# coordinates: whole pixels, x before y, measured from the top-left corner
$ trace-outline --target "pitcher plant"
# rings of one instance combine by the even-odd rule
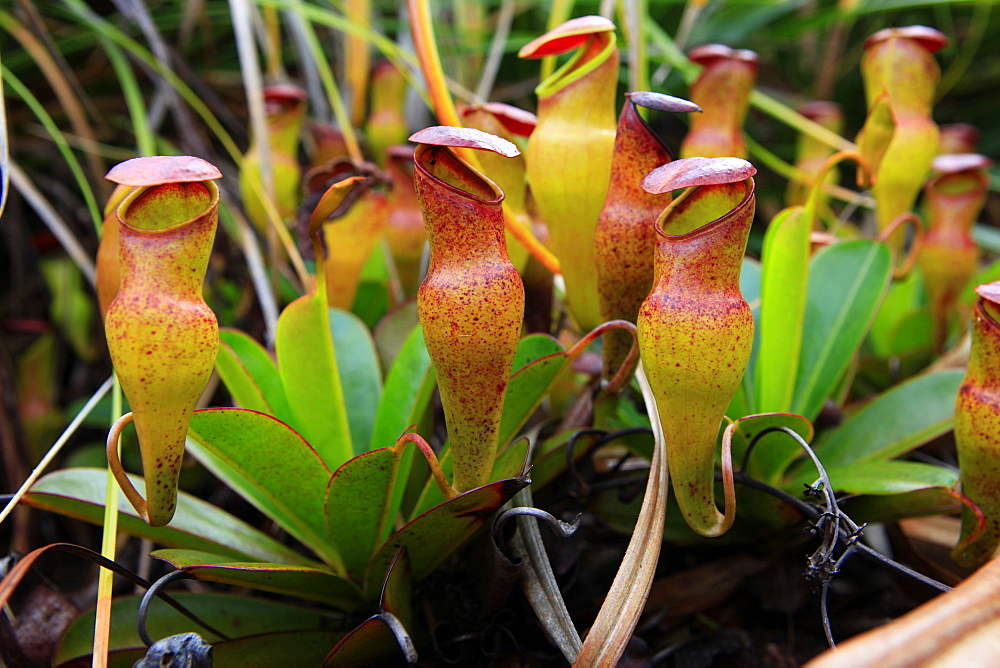
[[[118,184],[112,192],[105,206],[102,230],[96,260],[96,286],[99,308],[102,318],[106,315],[109,306],[119,290],[121,279],[119,260],[119,240],[117,210],[119,204],[133,190],[132,186]]]
[[[377,165],[384,168],[388,158],[387,151],[393,146],[403,144],[408,136],[407,123],[403,112],[407,87],[405,77],[391,61],[384,59],[378,61],[371,70],[371,108],[365,124],[365,136],[370,154]]]
[[[821,171],[828,158],[834,153],[834,148],[807,133],[800,133],[797,141],[795,167],[803,178],[790,180],[786,193],[786,206],[804,205],[809,196],[813,181]],[[840,106],[832,102],[821,100],[814,100],[799,107],[798,112],[806,118],[838,134],[843,131],[843,113]],[[836,179],[836,172],[827,172],[824,177],[824,182],[832,184]],[[821,197],[824,203],[828,198],[824,193]]]
[[[970,153],[976,153],[978,149],[978,143],[982,134],[978,128],[966,123],[941,124],[939,131],[938,155]]]
[[[191,414],[212,373],[219,343],[217,318],[202,298],[202,287],[217,226],[219,191],[214,181],[222,174],[205,160],[183,156],[157,156],[129,160],[111,169],[106,178],[134,188],[117,207],[121,287],[108,309],[105,322],[106,335],[112,362],[132,412],[118,420],[109,435],[107,451],[110,469],[124,493],[141,517],[152,526],[163,526],[171,520],[176,506],[177,484]],[[117,455],[118,435],[131,421],[135,423],[144,469],[146,494],[144,499],[128,480]]]
[[[987,169],[994,163],[986,157],[978,154],[939,155],[932,163],[934,175],[924,188],[924,197],[929,227],[918,261],[923,275],[934,321],[936,345],[939,351],[944,348],[947,339],[949,320],[954,313],[959,296],[978,270],[980,255],[979,247],[972,234],[972,230],[985,203],[990,181]]]
[[[947,45],[947,38],[937,30],[924,26],[882,29],[867,39],[861,65],[868,110],[867,119],[857,138],[858,147],[875,172],[872,193],[876,200],[876,216],[879,230],[884,230],[898,215],[910,211],[929,171],[938,146],[939,130],[931,116],[935,92],[941,72],[933,54]],[[897,249],[902,245],[903,237],[900,231],[890,240]]]
[[[702,536],[717,536],[727,532],[734,518],[735,500],[731,479],[726,487],[726,514],[716,508],[714,490],[714,469],[717,438],[726,410],[738,388],[750,356],[754,332],[753,314],[741,293],[739,283],[742,262],[755,209],[753,166],[740,158],[708,158],[694,157],[671,162],[649,173],[641,184],[648,193],[664,193],[687,187],[663,212],[653,228],[657,237],[653,287],[638,313],[639,351],[655,400],[667,450],[668,465],[677,503],[688,525]],[[723,470],[731,469],[731,462],[723,452]]]
[[[982,518],[967,508],[963,509],[962,536],[952,555],[957,562],[966,565],[979,565],[995,555],[1000,544],[1000,491],[996,482],[1000,477],[1000,281],[980,286],[976,289],[979,298],[974,308],[972,346],[967,370],[956,401],[954,430],[961,476],[962,492],[981,510]]]
[[[300,201],[300,187],[301,171],[297,157],[298,138],[306,108],[306,93],[299,87],[287,84],[281,84],[264,88],[264,98],[267,117],[267,138],[255,138],[243,162],[240,173],[240,188],[244,208],[249,219],[263,234],[268,227],[268,216],[260,194],[262,188],[268,187],[262,180],[261,159],[259,142],[268,141],[274,204],[280,217],[286,221],[292,219]]]
[[[385,171],[393,185],[388,198],[388,214],[384,232],[404,297],[415,297],[420,280],[421,266],[426,246],[427,234],[413,184],[413,146],[403,144],[387,147]]]
[[[671,160],[671,152],[640,115],[637,107],[673,112],[701,111],[696,105],[686,100],[652,92],[634,92],[628,94],[618,122],[608,194],[596,226],[594,252],[601,317],[603,321],[622,319],[635,322],[640,306],[652,287],[655,238],[654,223],[671,199],[670,193],[653,194],[641,189],[640,182],[647,173]],[[612,330],[605,335],[602,348],[603,362],[603,378],[606,382],[617,374],[633,345],[633,336],[624,330]]]
[[[356,295],[365,263],[380,241],[389,216],[389,179],[370,163],[356,164],[345,157],[325,166],[313,169],[306,175],[305,184],[308,198],[325,192],[333,184],[355,176],[363,179],[346,200],[333,210],[325,211],[326,223],[322,228],[325,247],[325,277],[328,306],[350,311]]]
[[[439,126],[420,131],[409,139],[419,144],[415,152],[415,187],[429,237],[430,259],[427,274],[418,291],[418,314],[427,349],[435,369],[450,442],[454,488],[461,493],[488,483],[499,441],[499,425],[508,380],[521,331],[524,312],[524,290],[521,279],[507,255],[504,238],[503,193],[498,186],[456,155],[452,147],[475,148],[513,157],[519,154],[515,144],[475,129]]]
[[[522,235],[533,235],[533,220],[527,209],[526,163],[523,155],[512,158],[505,158],[489,151],[479,157],[482,170],[494,180],[504,193],[503,209],[507,220],[506,242],[509,259],[522,273],[529,258],[529,252],[513,233],[520,229],[525,231]],[[537,125],[537,117],[531,113],[513,106],[501,103],[490,102],[465,108],[462,112],[463,124],[506,139],[516,144],[531,135]]]
[[[536,88],[538,99],[538,123],[530,138],[526,158],[527,175],[539,213],[549,229],[552,249],[559,260],[565,282],[567,308],[582,330],[591,330],[601,322],[594,265],[594,232],[608,190],[615,133],[615,102],[619,60],[613,22],[598,16],[586,16],[568,21],[531,42],[520,50],[519,57],[541,58],[578,49],[571,59]]]
[[[691,117],[690,128],[681,146],[681,157],[716,157],[733,156],[742,158],[746,156],[746,147],[742,132],[742,128],[757,75],[758,59],[756,52],[744,49],[735,49],[719,44],[707,44],[694,49],[687,55],[691,61],[703,66],[703,70],[691,87],[689,95],[692,101],[703,109],[704,113]]]

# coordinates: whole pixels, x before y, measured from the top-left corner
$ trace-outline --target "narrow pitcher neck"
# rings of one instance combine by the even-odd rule
[[[138,188],[122,201],[117,210],[120,239],[120,261],[123,281],[122,290],[142,290],[200,296],[217,226],[219,195],[217,186],[212,181],[191,183],[178,183]]]
[[[958,232],[970,233],[985,203],[988,186],[988,177],[983,173],[961,173],[938,177],[925,189],[925,198],[932,228]]]
[[[479,258],[501,254],[506,259],[503,212],[501,204],[505,195],[498,186],[457,156],[447,146],[421,145],[415,151],[414,185],[423,215],[431,251],[431,269],[444,258],[456,260]]]
[[[700,187],[681,196],[664,212],[657,224],[657,249],[654,279],[656,283],[670,282],[676,288],[679,282],[696,291],[738,290],[742,261],[755,211],[754,182],[751,177],[744,181],[735,183]],[[720,209],[726,212],[707,223],[680,234],[669,234],[671,230],[690,228],[700,214],[717,215]]]

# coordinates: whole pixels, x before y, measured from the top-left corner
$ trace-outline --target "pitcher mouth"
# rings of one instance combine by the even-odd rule
[[[996,302],[984,296],[980,296],[975,305],[975,314],[983,319],[991,329],[1000,330],[1000,322],[987,306],[987,302],[996,309],[1000,310],[1000,303]]]
[[[500,206],[505,197],[503,190],[494,182],[459,156],[450,148],[445,146],[426,144],[419,144],[414,153],[414,166],[416,170],[441,187],[462,197],[484,205]],[[447,156],[446,160],[453,160],[456,166],[469,180],[470,186],[479,189],[478,193],[448,182],[429,169],[425,162],[429,157],[425,155],[432,151],[436,151],[442,156]],[[430,164],[436,164],[437,160],[432,159]]]
[[[722,225],[733,217],[742,213],[751,203],[755,194],[755,183],[753,177],[749,177],[741,182],[746,187],[745,197],[727,213],[699,227],[693,229],[683,234],[676,235],[668,234],[663,228],[663,223],[666,219],[679,205],[683,203],[695,192],[699,189],[707,186],[695,186],[687,189],[667,206],[657,220],[654,226],[657,233],[661,239],[673,241],[682,240],[688,240],[700,236],[709,232],[715,227]]]
[[[157,235],[183,228],[192,224],[203,218],[217,208],[220,200],[220,192],[214,181],[199,181],[168,183],[144,186],[138,186],[123,199],[116,209],[116,216],[119,222],[129,230],[138,234],[151,235]],[[208,198],[204,205],[197,211],[184,216],[175,222],[149,227],[136,225],[128,220],[129,209],[141,198],[159,189],[174,189],[179,188],[201,187],[207,191]]]

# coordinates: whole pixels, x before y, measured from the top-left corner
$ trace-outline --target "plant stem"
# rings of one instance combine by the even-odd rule
[[[95,630],[93,650],[93,666],[106,667],[109,648],[111,619],[111,609],[113,589],[113,572],[101,567],[99,574],[97,604],[95,614]],[[110,561],[115,561],[118,520],[118,488],[112,475],[107,475],[106,482],[101,555]],[[122,413],[122,391],[117,376],[113,374],[111,422],[115,423]],[[118,446],[120,455],[120,441]]]

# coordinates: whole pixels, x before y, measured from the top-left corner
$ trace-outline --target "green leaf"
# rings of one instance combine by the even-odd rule
[[[151,556],[166,562],[178,569],[182,569],[198,580],[224,583],[322,602],[344,610],[352,610],[361,604],[360,592],[355,584],[324,569],[273,563],[236,561],[221,555],[191,550],[173,549],[152,551]]]
[[[826,433],[816,445],[819,457],[827,468],[845,467],[866,462],[892,459],[914,449],[951,429],[954,422],[955,399],[964,376],[964,370],[948,370],[918,376],[892,388],[866,404],[837,428]]]
[[[726,412],[727,416],[734,419],[750,414],[755,403],[755,371],[760,339],[758,324],[760,320],[762,266],[759,262],[749,257],[744,256],[740,277],[740,286],[741,292],[751,308],[755,323],[755,336],[748,365],[739,388]]]
[[[223,642],[213,646],[213,661],[216,668],[247,668],[273,666],[320,666],[329,652],[343,636],[342,631],[325,631],[301,631],[270,633]]]
[[[312,566],[315,562],[282,545],[270,537],[222,510],[184,492],[179,492],[177,508],[174,517],[168,526],[153,528],[144,522],[119,491],[119,525],[121,530],[162,545],[219,553],[237,559],[256,559]],[[23,500],[28,505],[100,525],[103,521],[107,471],[100,469],[73,468],[56,471],[43,477],[36,482]],[[144,493],[143,478],[129,475],[130,479],[140,493]]]
[[[810,270],[801,354],[792,411],[811,420],[816,418],[827,398],[833,393],[868,331],[891,278],[892,268],[891,252],[886,244],[859,239],[835,244],[822,249],[813,259]]]
[[[395,617],[405,632],[410,633],[412,628],[412,571],[406,548],[400,548],[394,557],[387,574],[380,598],[380,612],[366,620],[347,634],[330,653],[323,666],[347,666],[392,665],[399,662],[401,650],[400,642],[386,620],[389,614]]]
[[[55,323],[65,339],[79,356],[92,362],[96,355],[96,350],[93,342],[92,325],[95,318],[94,301],[84,286],[83,275],[74,262],[68,256],[41,260],[38,266],[49,290],[51,301],[49,309],[49,317]]]
[[[552,384],[570,361],[563,347],[554,339],[546,335],[535,334],[525,337],[519,344],[512,369],[517,369],[508,382],[499,432],[499,442],[502,446],[514,438],[548,392]]]
[[[287,631],[250,636],[214,644],[212,650],[213,665],[217,668],[242,668],[267,667],[279,665],[296,666],[315,666],[322,665],[324,658],[344,635],[342,631],[315,630],[311,631]],[[131,668],[145,657],[147,648],[141,645],[137,648],[110,651],[107,656],[109,668]],[[70,665],[93,665],[92,657],[88,655]]]
[[[418,423],[433,394],[434,384],[434,373],[424,341],[422,329],[417,327],[412,330],[399,352],[386,380],[373,427],[369,450],[393,445],[409,426]]]
[[[781,432],[772,432],[759,437],[755,445],[750,459],[749,468],[752,475],[772,484],[776,484],[787,466],[804,452],[789,434]],[[778,427],[789,428],[803,438],[807,443],[812,440],[814,432],[812,423],[800,415],[785,413],[765,413],[743,417],[737,420],[732,440],[732,453],[734,465],[738,467],[753,439],[766,430]]]
[[[763,269],[760,262],[750,257],[744,256],[742,263],[740,278],[740,289],[745,299],[753,310],[758,310],[760,306],[762,283],[762,273]]]
[[[905,461],[874,461],[837,468],[830,468],[827,472],[836,491],[851,494],[865,494],[882,495],[906,493],[933,487],[948,488],[954,485],[958,477],[955,471],[942,467],[919,462]]]
[[[571,455],[574,462],[578,461],[594,448],[595,444],[600,439],[600,434],[582,433],[577,428],[556,434],[536,446],[530,472],[533,492],[543,487],[568,468],[566,449],[573,440],[573,449]],[[622,444],[630,450],[649,460],[653,450],[653,437],[650,433],[639,432],[617,438],[611,443]]]
[[[975,292],[975,287],[979,285],[994,282],[1000,279],[1000,259],[998,259],[988,265],[977,273],[962,290],[959,298],[960,302],[971,306],[978,300],[978,296]]]
[[[373,334],[382,369],[390,369],[394,363],[401,349],[415,327],[418,327],[417,303],[415,299],[410,299],[398,305],[381,318],[374,329]]]
[[[459,495],[417,517],[402,528],[380,547],[368,566],[364,589],[366,597],[370,597],[380,590],[388,568],[398,549],[405,546],[410,558],[414,580],[421,580],[486,523],[496,510],[530,482],[526,477],[495,482]]]
[[[380,598],[380,610],[393,614],[406,628],[412,628],[413,612],[413,605],[412,601],[413,587],[412,569],[406,548],[401,548],[395,556],[391,564],[384,583]]]
[[[377,547],[390,536],[396,512],[392,512],[393,491],[399,479],[401,484],[406,480],[398,477],[402,455],[413,447],[404,442],[403,447],[389,447],[371,451],[351,459],[334,473],[327,496],[325,513],[328,521],[331,538],[350,576],[359,580]]]
[[[976,224],[973,229],[973,236],[978,244],[984,249],[996,253],[1000,252],[1000,231],[993,226],[982,224]]]
[[[923,333],[925,337],[914,339],[911,327],[909,335],[899,340],[900,330],[906,321],[922,308],[924,301],[923,278],[917,266],[903,279],[892,282],[873,322],[869,336],[870,345],[875,354],[881,357],[903,354],[912,347],[933,341],[933,330],[929,329]]]
[[[389,309],[390,301],[389,286],[383,281],[375,281],[364,279],[359,283],[351,311],[364,322],[369,329],[374,329]]]
[[[758,324],[759,347],[754,369],[756,385],[754,412],[788,412],[791,407],[802,341],[809,267],[811,222],[800,206],[783,211],[772,221],[766,231],[762,253],[761,309]]]
[[[516,478],[527,472],[527,461],[530,443],[528,437],[522,437],[505,448],[495,459],[491,475],[491,480],[500,480]]]
[[[382,391],[381,371],[373,340],[366,325],[356,316],[345,311],[330,308],[329,313],[329,322],[333,338],[337,364],[346,403],[350,408],[347,415],[353,445],[357,454],[367,451],[366,445],[370,442]]]
[[[842,509],[857,523],[876,522],[892,522],[907,518],[948,513],[954,514],[961,510],[962,504],[951,491],[952,485],[941,487],[929,487],[903,493],[887,495],[866,495],[850,497],[840,504]],[[956,540],[958,535],[956,527]]]
[[[237,406],[266,413],[288,424],[294,419],[288,404],[277,367],[268,352],[256,341],[241,331],[223,328],[220,332],[221,343],[216,362],[216,368],[223,382],[233,398]]]
[[[327,629],[336,624],[339,616],[332,613],[262,598],[211,592],[194,593],[178,592],[170,595],[199,618],[232,639],[271,632]],[[109,646],[110,650],[144,647],[136,628],[137,613],[142,596],[117,596],[112,602]],[[77,616],[63,634],[53,659],[53,666],[77,657],[89,656],[93,650],[95,615],[93,606]],[[210,644],[221,640],[166,604],[154,602],[148,612],[146,628],[152,638],[160,638],[195,630]]]
[[[553,337],[547,334],[535,333],[523,337],[519,342],[512,365],[512,374],[516,373],[528,365],[544,357],[554,354],[564,352],[563,346]]]
[[[350,631],[336,646],[331,652],[324,666],[370,666],[403,664],[403,655],[395,636],[390,628],[380,615],[376,614],[366,620]]]
[[[325,517],[325,497],[331,474],[316,452],[293,430],[276,419],[261,413],[239,409],[208,409],[194,412],[189,430],[188,448],[209,470],[270,518],[337,569],[342,569],[339,556],[330,544]]]
[[[326,306],[314,292],[294,301],[286,307],[279,318],[276,336],[276,350],[282,382],[294,419],[291,424],[312,446],[332,471],[353,456],[350,430]]]

